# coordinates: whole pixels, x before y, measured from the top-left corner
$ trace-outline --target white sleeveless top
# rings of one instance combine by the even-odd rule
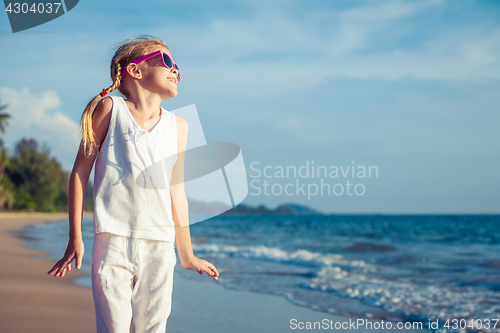
[[[150,132],[139,127],[122,97],[114,96],[106,96],[113,100],[110,123],[106,137],[100,148],[95,164],[94,187],[94,233],[108,232],[116,235],[175,242],[175,234],[170,194],[169,189],[172,169],[177,159],[177,128],[175,114],[161,108],[162,112],[160,119],[154,128]]]

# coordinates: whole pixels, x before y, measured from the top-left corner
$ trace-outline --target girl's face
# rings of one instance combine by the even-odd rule
[[[143,87],[153,92],[157,92],[163,99],[168,99],[177,95],[177,79],[178,71],[174,68],[168,68],[164,65],[160,54],[143,62],[147,63],[143,67],[144,78]],[[173,58],[169,50],[163,46],[151,49],[149,53],[160,50],[160,49],[169,55],[173,60]]]

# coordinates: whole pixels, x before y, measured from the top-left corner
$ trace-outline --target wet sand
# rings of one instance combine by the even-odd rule
[[[57,278],[47,275],[47,271],[54,265],[54,261],[40,259],[47,255],[41,252],[23,248],[23,240],[14,232],[25,225],[30,225],[47,221],[60,221],[68,219],[67,214],[19,213],[0,213],[0,314],[1,332],[11,333],[22,333],[95,332],[95,316],[91,288],[75,285],[71,280],[86,275],[82,272],[74,269],[63,278]],[[282,297],[224,289],[220,282],[215,282],[205,275],[199,276],[194,270],[195,280],[181,278],[178,273],[174,275],[174,284],[172,312],[167,325],[167,333],[231,333],[235,332],[248,333],[266,333],[295,332],[299,327],[292,330],[290,320],[295,319],[295,324],[327,321],[347,324],[357,318],[348,318],[320,312],[292,304]],[[400,330],[356,328],[355,331],[386,333]],[[405,332],[429,332],[426,330],[404,329]],[[182,269],[178,262],[175,271]],[[89,256],[91,249],[87,248],[86,252]]]
[[[59,221],[68,219],[67,214],[22,213],[0,213],[0,315],[1,331],[8,333],[40,333],[95,332],[95,316],[91,290],[71,283],[72,278],[83,276],[82,272],[73,269],[65,278],[55,278],[46,273],[56,262],[47,260],[38,260],[34,258],[46,256],[44,253],[22,248],[23,241],[12,234],[21,227],[46,221]]]

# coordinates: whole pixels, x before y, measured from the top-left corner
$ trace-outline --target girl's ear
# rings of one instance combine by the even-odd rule
[[[125,70],[127,71],[130,76],[136,79],[138,79],[142,78],[142,74],[138,65],[139,64],[133,63],[129,63],[131,64],[128,64]]]

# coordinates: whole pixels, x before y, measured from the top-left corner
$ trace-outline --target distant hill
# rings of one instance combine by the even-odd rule
[[[275,209],[270,209],[262,205],[255,207],[241,204],[221,214],[221,216],[237,216],[260,215],[323,215],[323,213],[319,212],[308,207],[295,204],[283,204],[279,206]]]
[[[198,201],[188,198],[189,208],[189,215],[210,215],[214,216],[219,215],[224,212],[230,209],[231,207],[218,202],[206,202]]]

